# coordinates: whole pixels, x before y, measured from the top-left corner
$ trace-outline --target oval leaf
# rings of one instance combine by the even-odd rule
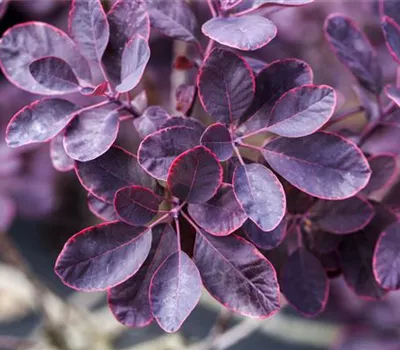
[[[91,161],[105,153],[113,144],[117,137],[119,129],[119,115],[114,106],[110,105],[84,111],[79,114],[67,128],[64,137],[64,146],[67,153],[73,159],[83,162]]]
[[[194,118],[190,117],[174,116],[175,117],[168,118],[165,122],[161,127],[161,129],[162,129],[173,126],[183,126],[188,127],[194,129],[199,135],[199,139],[201,135],[205,130],[205,128],[201,122]]]
[[[139,118],[134,119],[133,123],[139,135],[143,138],[152,133],[160,129],[161,127],[166,121],[170,116],[164,109],[159,106],[149,106],[143,113]]]
[[[233,191],[232,185],[228,184],[223,184],[218,190],[214,197],[202,204],[191,204],[187,207],[189,213],[196,223],[206,231],[216,236],[226,236],[239,229],[247,218],[247,216],[237,201]]]
[[[303,248],[301,248],[292,253],[282,268],[280,283],[283,293],[290,304],[300,312],[307,316],[315,316],[321,313],[325,308],[327,301],[329,290],[329,281],[325,271],[319,260],[312,254]]]
[[[400,64],[400,26],[391,18],[385,15],[382,20],[382,27],[386,42],[387,47],[390,53],[395,60]]]
[[[279,299],[279,287],[275,270],[269,261],[263,256],[258,251],[254,246],[243,239],[233,235],[225,237],[214,237],[202,231],[196,233],[194,260],[200,272],[204,286],[212,296],[226,307],[242,315],[261,318],[265,318],[272,315],[280,309]]]
[[[338,58],[342,63],[347,66],[363,87],[373,93],[379,93],[382,89],[382,73],[375,52],[370,43],[363,33],[358,29],[354,22],[344,16],[336,14],[332,14],[327,19],[325,23],[325,32],[327,39],[332,47]]]
[[[111,222],[87,228],[70,238],[65,245],[57,260],[55,267],[55,271],[64,283],[70,287],[82,291],[101,291],[115,286],[123,282],[136,273],[142,265],[146,258],[150,250],[151,244],[151,233],[144,227],[133,227],[121,222]]]
[[[324,85],[318,86],[310,86],[302,86],[293,89],[286,93],[279,99],[271,113],[267,130],[281,136],[290,137],[299,137],[306,136],[315,132],[323,126],[330,118],[335,110],[336,100],[336,94],[333,88]]]
[[[30,73],[29,68],[30,64],[34,61],[44,57],[57,57],[65,61],[73,70],[79,78],[87,81],[91,80],[90,68],[88,63],[78,50],[73,41],[62,31],[50,25],[39,22],[28,22],[21,25],[17,25],[7,30],[1,39],[0,44],[0,56],[1,68],[6,77],[15,85],[24,90],[38,94],[53,94],[54,92],[43,86],[34,79]]]
[[[87,201],[89,210],[95,215],[102,220],[107,221],[115,221],[119,219],[115,211],[114,206],[113,204],[107,202],[100,199],[89,193],[88,192]]]
[[[376,191],[386,187],[393,183],[396,178],[398,174],[398,170],[397,163],[395,155],[387,154],[378,155],[371,157],[368,159],[372,172],[370,180],[367,186],[363,189],[362,193],[368,195]]]
[[[222,168],[214,154],[206,148],[202,146],[198,146],[183,153],[175,159],[170,168],[168,174],[167,182],[172,195],[188,203],[204,203],[213,197],[216,193],[222,182]]]
[[[149,135],[141,142],[138,152],[138,159],[141,166],[152,176],[163,181],[167,179],[169,169],[175,158],[184,152],[198,145],[200,137],[199,132],[193,128],[182,126],[174,126],[159,130]]]
[[[232,52],[216,48],[212,51],[204,61],[202,66],[199,71],[198,78],[199,98],[205,110],[217,121],[224,123],[233,123],[241,117],[250,105],[254,97],[255,83],[253,74],[244,59]]]
[[[279,138],[274,139],[265,145],[263,153],[267,161],[273,169],[294,186],[311,195],[319,198],[332,200],[345,199],[353,196],[367,185],[371,172],[367,160],[359,149],[351,142],[334,134],[323,132],[318,132],[312,135],[295,139]]]
[[[224,125],[219,123],[216,123],[209,126],[205,131],[202,136],[200,140],[201,144],[211,150],[217,157],[221,161],[225,161],[232,157],[233,151],[233,146],[232,139],[231,135],[229,131]]]
[[[198,303],[201,295],[202,284],[199,272],[196,266],[186,253],[179,251],[168,257],[156,271],[151,281],[150,292],[150,305],[152,313],[162,329],[167,332],[176,332]]]
[[[41,85],[52,91],[55,94],[71,93],[79,90],[79,83],[71,67],[62,59],[55,57],[45,57],[32,62],[29,67],[29,70],[35,80]]]
[[[341,234],[348,234],[363,229],[371,220],[374,214],[373,206],[368,201],[357,196],[355,196],[345,200],[339,201],[330,201],[320,200],[309,210],[308,217],[321,229],[332,233]]]
[[[146,39],[140,36],[135,36],[127,43],[125,47],[122,55],[121,66],[121,83],[115,89],[120,93],[127,92],[135,88],[140,81],[150,57],[150,49]]]
[[[253,243],[258,247],[264,250],[270,250],[276,247],[282,242],[286,235],[287,227],[287,221],[284,217],[277,227],[271,231],[267,232],[261,230],[252,220],[247,220],[242,227],[243,232],[245,233],[249,240]]]
[[[50,149],[50,155],[51,161],[55,169],[63,172],[68,171],[74,169],[74,160],[70,157],[68,155],[65,151],[63,143],[63,134],[59,134],[51,140]]]
[[[22,109],[14,115],[7,126],[6,135],[6,141],[9,147],[18,147],[37,142],[45,142],[50,140],[62,131],[70,122],[75,117],[77,109],[76,105],[66,100],[55,98],[53,99],[45,98],[36,101]]]
[[[260,164],[239,165],[236,169],[233,176],[233,188],[238,201],[248,216],[258,227],[264,231],[271,231],[277,227],[283,218],[286,208],[286,200],[283,188],[276,176],[267,168]]]
[[[98,198],[112,204],[115,192],[124,187],[128,186],[137,185],[149,188],[153,188],[155,183],[153,179],[142,169],[138,163],[136,156],[119,147],[113,146],[107,152],[95,160],[88,162],[76,162],[75,169],[78,178],[84,188]]]
[[[256,50],[268,44],[277,34],[277,29],[273,22],[262,16],[252,16],[230,17],[216,17],[209,20],[203,24],[202,29],[203,34],[221,44],[241,50],[250,51]]]
[[[152,220],[158,213],[158,208],[162,201],[154,192],[144,187],[138,186],[128,186],[130,187],[125,187],[117,191],[115,195],[114,202],[115,209],[119,218],[123,221],[131,225],[138,226],[144,225]]]
[[[382,287],[389,290],[395,290],[400,289],[400,257],[399,253],[400,249],[400,223],[396,222],[385,229],[381,234],[376,245],[373,258],[373,270],[375,278],[380,285]]]
[[[106,15],[99,0],[72,0],[71,9],[69,15],[69,31],[71,36],[74,40],[82,53],[85,57],[96,62],[100,62],[109,40],[109,26]]]
[[[174,231],[170,225],[157,225],[152,230],[153,239],[149,255],[137,274],[136,274],[125,282],[109,290],[108,295],[108,302],[110,308],[117,320],[126,326],[137,328],[146,326],[151,323],[154,318],[151,312],[149,300],[150,282],[155,272],[165,259],[178,250],[176,241],[176,236]]]

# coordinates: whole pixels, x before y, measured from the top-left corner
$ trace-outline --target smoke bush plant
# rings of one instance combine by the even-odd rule
[[[5,139],[11,148],[51,140],[51,156],[54,166],[61,171],[74,170],[83,187],[88,190],[88,206],[104,223],[85,229],[69,239],[56,262],[55,271],[65,284],[79,291],[107,291],[111,311],[120,322],[131,327],[143,327],[155,320],[167,332],[176,332],[198,302],[203,287],[224,306],[242,315],[264,319],[280,309],[279,294],[283,293],[289,303],[304,315],[315,316],[324,310],[329,292],[329,278],[343,274],[349,286],[361,297],[379,299],[388,291],[400,288],[400,226],[395,215],[381,203],[370,199],[377,191],[392,184],[397,172],[396,155],[374,152],[379,127],[397,122],[393,116],[400,102],[400,89],[395,85],[386,86],[385,93],[394,102],[382,107],[383,87],[379,63],[368,40],[351,20],[337,13],[326,19],[325,34],[337,57],[356,77],[368,102],[360,107],[369,117],[367,125],[358,135],[345,130],[330,131],[336,123],[352,113],[335,114],[336,92],[331,86],[313,84],[313,72],[306,62],[292,58],[266,63],[238,54],[236,50],[252,51],[267,45],[278,32],[273,22],[257,14],[267,7],[305,5],[313,0],[211,0],[207,2],[213,17],[200,27],[209,42],[205,50],[198,39],[196,18],[185,1],[149,0],[118,0],[106,14],[99,0],[73,0],[69,17],[69,35],[45,23],[31,22],[12,27],[1,37],[0,48],[1,69],[10,82],[28,91],[48,96],[25,107],[10,120]],[[197,51],[195,58],[178,57],[174,67],[197,70],[197,81],[177,88],[177,103],[184,116],[172,116],[160,106],[150,106],[141,114],[131,102],[129,92],[139,84],[151,54],[148,44],[151,28],[171,38],[193,44]],[[400,5],[395,2],[381,3],[383,31],[392,56],[400,63]],[[115,144],[121,123],[131,119],[142,140],[136,155]],[[82,107],[57,96],[72,93],[103,98],[100,102]],[[207,127],[192,115],[196,97],[214,122]],[[250,141],[249,136],[270,134],[262,145]],[[243,149],[251,150],[252,158],[243,156]],[[370,112],[375,99],[378,113]]]

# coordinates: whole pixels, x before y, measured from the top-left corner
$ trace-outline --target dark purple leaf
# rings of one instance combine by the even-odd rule
[[[167,257],[174,253],[178,250],[176,236],[174,231],[170,225],[158,225],[152,229],[153,240],[149,255],[137,274],[136,274],[125,282],[109,290],[108,295],[108,302],[110,308],[117,320],[126,326],[137,328],[146,326],[152,322],[154,318],[151,312],[149,300],[150,282],[154,273]]]
[[[65,151],[63,143],[63,139],[64,135],[63,134],[59,134],[51,140],[50,149],[50,157],[53,165],[56,170],[64,172],[74,169],[74,160],[70,157],[68,155]]]
[[[205,60],[199,71],[197,80],[199,91],[199,98],[205,110],[217,121],[224,123],[233,123],[241,117],[250,105],[254,97],[255,85],[254,77],[252,72],[243,58],[230,51],[219,49],[218,48],[213,50]]]
[[[385,38],[386,44],[389,51],[393,58],[400,64],[400,27],[391,17],[385,16],[382,19],[382,27]]]
[[[162,129],[147,136],[140,145],[138,152],[138,159],[140,164],[149,174],[158,179],[166,180],[168,175],[168,171],[175,158],[184,152],[198,145],[200,136],[196,129],[184,126],[173,126]]]
[[[312,207],[308,213],[308,217],[321,229],[332,233],[341,234],[346,234],[361,230],[370,222],[374,214],[373,206],[366,200],[358,196],[354,196],[345,200],[339,201],[334,201],[320,200]]]
[[[243,232],[245,233],[249,240],[253,243],[258,247],[264,250],[270,250],[276,247],[282,242],[285,237],[287,228],[287,219],[283,218],[279,224],[274,230],[268,232],[262,231],[252,220],[247,220],[242,227]]]
[[[135,227],[119,222],[110,222],[87,228],[76,234],[68,240],[58,258],[55,267],[55,271],[64,283],[70,287],[82,291],[96,291],[105,290],[115,286],[123,282],[136,273],[144,262],[150,250],[152,238],[151,233],[144,227]]]
[[[22,89],[33,93],[42,94],[51,94],[55,93],[39,83],[30,74],[29,67],[32,62],[44,57],[57,57],[64,60],[73,70],[76,75],[81,79],[85,81],[91,81],[90,69],[87,61],[80,53],[72,40],[62,31],[48,24],[37,22],[28,22],[24,24],[19,24],[7,30],[1,39],[0,44],[0,56],[1,68],[6,77],[15,85]]]
[[[198,146],[179,155],[173,162],[170,167],[167,180],[169,188],[173,196],[177,197],[181,200],[190,203],[203,203],[211,199],[216,193],[222,182],[222,168],[214,154],[206,148],[202,146]]]
[[[287,202],[287,209],[290,214],[305,214],[311,207],[314,203],[316,199],[294,187],[290,185],[288,186],[284,186],[286,185],[284,180],[282,180],[285,190]]]
[[[190,42],[191,41],[196,41],[195,34],[197,27],[197,21],[195,16],[184,0],[175,0],[172,7],[170,1],[166,0],[150,0],[148,3],[148,9],[152,28],[169,37],[176,39]]]
[[[278,137],[265,144],[263,153],[267,161],[272,168],[294,186],[311,195],[319,198],[331,200],[345,199],[353,196],[366,186],[370,178],[371,172],[367,160],[356,145],[345,139],[334,134],[323,132],[319,132],[305,137],[291,139]]]
[[[152,133],[160,129],[161,127],[166,121],[170,116],[164,109],[159,106],[149,106],[143,113],[139,118],[134,119],[133,123],[139,135],[143,138]]]
[[[277,227],[283,218],[286,208],[286,200],[284,190],[277,177],[267,168],[263,165],[259,164],[249,164],[237,167],[233,176],[233,188],[238,201],[248,216],[258,227],[264,231],[272,231]]]
[[[33,77],[38,83],[51,91],[55,94],[62,94],[76,92],[80,89],[78,81],[71,67],[62,59],[55,57],[44,57],[32,62],[29,67],[29,70]]]
[[[175,92],[176,104],[176,110],[177,110],[184,114],[187,114],[191,107],[194,102],[196,91],[196,86],[187,84],[182,84],[177,88]]]
[[[248,51],[256,50],[268,44],[277,34],[277,29],[273,22],[264,17],[252,15],[254,16],[228,17],[216,17],[209,20],[203,24],[202,29],[203,34],[221,44],[237,49]]]
[[[295,59],[286,59],[272,62],[259,72],[256,78],[256,89],[255,96],[248,111],[245,114],[241,121],[248,119],[239,129],[239,133],[243,134],[255,131],[263,128],[267,126],[269,121],[269,116],[275,104],[284,93],[298,86],[308,84],[312,84],[313,80],[313,74],[311,68],[306,62]]]
[[[370,157],[368,160],[372,171],[371,178],[367,186],[363,189],[362,193],[368,195],[389,185],[393,183],[398,174],[398,169],[397,165],[396,156],[392,154],[383,154]]]
[[[72,0],[71,9],[69,15],[69,31],[71,36],[74,40],[82,53],[86,58],[98,62],[100,62],[109,40],[109,26],[106,15],[101,4],[100,0]]]
[[[162,201],[160,197],[156,195],[153,191],[147,188],[139,186],[131,186],[122,188],[115,193],[114,202],[115,209],[119,218],[128,224],[136,226],[141,226],[146,224],[152,220],[158,213],[159,206]]]
[[[102,220],[107,221],[114,221],[118,220],[118,217],[115,211],[114,206],[113,204],[104,201],[100,199],[89,193],[88,192],[87,200],[88,206],[90,211],[95,215]]]
[[[72,158],[79,161],[84,162],[90,161],[104,154],[112,145],[116,139],[119,129],[119,115],[114,104],[84,111],[77,116],[67,128],[64,137],[64,146],[67,154]]]
[[[50,140],[63,130],[75,116],[75,112],[79,109],[74,104],[64,99],[52,98],[53,99],[46,98],[36,101],[17,112],[10,121],[7,127],[6,134],[6,141],[9,147],[18,147],[32,143],[39,142],[45,142]]]
[[[269,261],[251,244],[239,237],[232,235],[224,237],[214,237],[202,231],[196,234],[194,261],[200,272],[204,286],[214,298],[226,307],[242,315],[260,318],[265,318],[276,313],[280,309],[279,296],[279,287],[275,270]]]
[[[154,188],[154,180],[142,169],[138,163],[136,156],[119,147],[113,146],[104,154],[95,160],[87,162],[76,162],[76,166],[75,170],[79,180],[85,189],[97,197],[107,202],[112,203],[115,192],[119,189],[127,186],[136,185],[150,188]]]
[[[382,76],[380,66],[377,60],[376,54],[370,43],[363,33],[359,30],[354,22],[345,16],[336,14],[332,14],[327,19],[325,23],[325,32],[327,39],[338,58],[342,63],[347,66],[363,87],[373,93],[379,93],[382,88]]]
[[[236,199],[233,190],[232,185],[228,184],[223,184],[218,190],[214,197],[202,204],[190,204],[188,207],[188,212],[197,224],[207,232],[217,236],[225,236],[230,234],[240,228],[247,218],[247,216],[242,209]]]
[[[390,16],[392,18],[399,24],[400,24],[400,3],[396,0],[380,0],[380,14],[383,18],[386,14],[386,16]]]
[[[301,234],[305,247],[314,253],[321,254],[326,254],[336,250],[343,239],[341,235],[333,234],[326,232],[322,230],[314,224],[314,225],[307,220],[306,219],[302,226],[297,226],[297,234]]]
[[[381,234],[376,245],[373,258],[373,270],[375,278],[381,287],[390,290],[395,290],[400,289],[400,257],[399,253],[400,251],[400,222],[395,222],[395,223],[386,228]]]
[[[151,281],[150,292],[150,304],[151,310],[157,322],[163,330],[170,333],[176,332],[198,303],[201,295],[202,283],[199,272],[196,266],[186,253],[178,251],[166,259],[156,271]]]
[[[135,88],[140,81],[150,57],[150,49],[146,39],[140,36],[135,36],[127,43],[122,54],[121,65],[121,83],[115,89],[120,93],[127,92]]]
[[[232,138],[228,128],[223,125],[224,124],[216,123],[209,126],[205,131],[202,136],[200,140],[201,144],[211,150],[217,157],[221,161],[225,161],[232,157],[233,153],[233,147]]]
[[[117,85],[121,83],[121,59],[126,45],[135,35],[139,35],[148,40],[150,33],[150,21],[145,2],[142,0],[117,0],[107,14],[107,18],[110,29],[110,35],[109,42],[103,56],[103,60],[108,76],[113,84]]]
[[[386,95],[394,102],[400,107],[400,88],[394,85],[387,85],[384,90]]]
[[[267,130],[276,134],[287,137],[299,137],[306,136],[315,132],[323,126],[330,118],[335,110],[336,100],[336,94],[334,89],[325,85],[316,86],[310,85],[305,85],[293,89],[284,94],[277,102],[270,115]]]
[[[388,124],[377,125],[371,132],[365,140],[361,147],[364,152],[371,155],[379,155],[384,153],[399,154],[400,152],[400,124],[395,123],[391,120]]]
[[[199,140],[204,130],[205,132],[205,128],[204,126],[201,122],[194,118],[190,117],[175,116],[170,118],[165,121],[161,128],[162,129],[174,126],[183,126],[188,127],[194,129],[198,134]]]
[[[329,290],[329,282],[325,270],[318,259],[304,248],[300,248],[290,255],[288,259],[282,268],[280,283],[283,293],[290,304],[300,312],[307,316],[315,316],[321,313],[325,308],[327,302]]]
[[[244,13],[252,12],[256,10],[261,7],[266,6],[280,5],[281,6],[299,6],[308,4],[314,1],[315,0],[245,0],[235,8],[235,12],[239,12]]]
[[[267,63],[261,60],[251,57],[244,57],[245,60],[252,70],[256,75],[261,71],[267,66]]]

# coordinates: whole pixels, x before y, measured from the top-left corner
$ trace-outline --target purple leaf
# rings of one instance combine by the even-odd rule
[[[89,210],[95,215],[102,220],[107,221],[114,221],[118,220],[118,217],[115,211],[114,206],[113,204],[107,202],[100,199],[96,197],[90,193],[88,193],[87,200]]]
[[[243,58],[230,51],[215,48],[205,60],[199,71],[197,82],[199,90],[199,98],[205,110],[217,121],[224,123],[233,123],[241,117],[250,105],[254,97],[255,85],[254,77],[252,72]]]
[[[382,27],[385,38],[386,43],[388,50],[393,58],[400,64],[400,27],[391,17],[385,16],[382,19]]]
[[[113,84],[117,85],[121,83],[121,61],[124,49],[129,40],[131,40],[135,35],[139,35],[148,40],[150,33],[150,20],[143,0],[117,0],[108,13],[107,18],[110,29],[110,35],[109,42],[103,56],[103,60],[108,76]]]
[[[199,226],[209,233],[216,236],[225,236],[230,234],[240,228],[247,218],[247,216],[242,209],[236,199],[233,190],[232,185],[228,184],[223,184],[218,190],[214,197],[205,203],[197,204],[190,204],[188,207],[188,211],[190,215]]]
[[[203,203],[211,199],[216,193],[222,182],[222,168],[214,154],[206,148],[202,146],[198,146],[183,153],[176,158],[171,165],[168,173],[167,182],[172,195],[183,201],[190,203]]]
[[[182,84],[176,89],[175,93],[176,103],[176,110],[186,115],[187,113],[190,109],[194,102],[195,97],[196,93],[196,86],[187,84]]]
[[[38,83],[51,91],[55,94],[65,94],[80,91],[79,83],[71,67],[62,59],[55,57],[44,57],[32,62],[29,67],[29,70],[33,77]]]
[[[261,60],[251,57],[244,57],[244,58],[254,73],[255,74],[257,75],[261,71],[268,65],[267,63]]]
[[[127,43],[122,54],[121,65],[121,83],[115,89],[120,93],[127,92],[135,88],[140,81],[150,57],[150,49],[146,39],[140,36],[135,36]]]
[[[400,222],[395,222],[395,223],[386,228],[381,234],[376,245],[373,258],[373,270],[375,278],[379,285],[385,289],[392,290],[400,289],[400,257],[399,253],[400,249]]]
[[[313,2],[315,0],[244,0],[239,6],[235,8],[235,11],[238,12],[245,13],[252,12],[264,6],[271,6],[275,5],[286,6],[299,6],[308,4]]]
[[[152,237],[150,232],[144,227],[135,227],[119,222],[111,222],[87,228],[76,234],[68,240],[58,258],[55,267],[55,272],[61,279],[63,283],[74,289],[82,291],[99,291],[108,289],[122,283],[137,272],[144,262],[150,250]]]
[[[153,191],[147,188],[139,186],[128,186],[117,191],[114,198],[114,204],[116,212],[119,218],[126,223],[135,226],[141,226],[146,224],[152,220],[158,213],[159,206],[162,201]]]
[[[363,152],[372,155],[377,155],[385,153],[400,154],[400,124],[397,123],[397,121],[391,121],[384,124],[378,125],[371,131],[365,141],[362,145]]]
[[[384,90],[386,95],[394,102],[400,107],[400,88],[396,87],[398,86],[391,85],[387,85]]]
[[[303,241],[305,247],[314,253],[321,254],[326,254],[337,250],[338,247],[342,240],[342,236],[337,234],[333,234],[323,231],[317,226],[313,222],[310,227],[306,220],[302,227],[300,226],[297,227],[297,234],[302,236]]]
[[[110,308],[117,320],[126,326],[137,328],[146,326],[152,322],[154,318],[151,312],[149,300],[150,282],[154,273],[166,258],[177,251],[176,236],[170,225],[158,225],[152,229],[153,238],[149,255],[144,263],[138,273],[123,283],[109,290],[108,295],[108,302]]]
[[[72,0],[71,9],[69,15],[69,31],[71,36],[74,40],[82,53],[86,58],[100,63],[109,39],[109,26],[105,12],[100,1],[98,0]]]
[[[252,220],[247,220],[242,227],[243,231],[250,241],[260,248],[264,250],[270,250],[276,247],[282,242],[286,235],[287,227],[287,219],[283,218],[277,227],[271,231],[267,232],[261,230]]]
[[[233,188],[238,201],[249,218],[263,231],[272,231],[277,227],[283,218],[286,208],[286,200],[284,190],[277,177],[267,168],[264,165],[258,164],[239,165],[236,169],[233,176]]]
[[[199,272],[196,266],[186,253],[178,251],[166,259],[156,271],[151,281],[150,292],[149,298],[151,310],[157,322],[163,330],[170,333],[176,332],[198,303],[201,295],[202,283]]]
[[[80,93],[86,96],[104,96],[109,86],[108,82],[107,81],[103,81],[105,82],[101,83],[94,87],[83,87],[80,89]]]
[[[332,14],[326,19],[325,26],[325,32],[327,39],[338,58],[342,63],[347,66],[363,87],[373,93],[379,93],[382,88],[382,76],[380,66],[377,60],[376,54],[370,43],[363,33],[358,29],[355,23],[345,16],[336,14]]]
[[[194,118],[190,117],[175,116],[167,119],[161,127],[161,129],[162,129],[174,126],[183,126],[188,127],[194,129],[198,134],[198,136],[199,140],[205,129],[204,125],[201,122]]]
[[[219,123],[216,123],[209,126],[204,132],[200,140],[201,144],[211,150],[217,157],[221,161],[225,161],[232,157],[233,153],[233,147],[232,138],[230,133],[228,129],[224,125]]]
[[[323,132],[318,132],[314,134],[300,138],[291,139],[278,137],[265,144],[263,153],[267,161],[272,168],[294,186],[306,193],[319,198],[331,200],[345,199],[353,196],[366,186],[370,178],[371,172],[367,160],[359,149],[351,142],[334,134]]]
[[[49,141],[65,128],[75,116],[75,112],[79,109],[74,104],[64,99],[52,98],[53,99],[46,98],[36,101],[17,112],[12,118],[7,126],[6,135],[6,141],[9,147],[18,147],[32,143]]]
[[[279,287],[275,270],[269,261],[251,244],[239,237],[232,235],[224,237],[214,237],[202,231],[196,234],[194,261],[200,272],[204,286],[212,296],[226,307],[242,315],[260,318],[266,318],[276,313],[280,309],[279,296]]]
[[[184,152],[198,145],[200,136],[197,130],[195,129],[183,126],[173,126],[162,129],[147,136],[141,143],[138,152],[138,159],[141,166],[152,176],[158,179],[166,180],[168,175],[168,171],[175,158]]]
[[[50,147],[50,157],[53,165],[56,170],[64,172],[74,169],[74,160],[70,157],[68,155],[65,151],[63,143],[63,139],[64,135],[63,134],[59,134],[51,140]]]
[[[175,0],[172,7],[170,1],[166,0],[152,0],[148,2],[148,9],[152,28],[154,28],[162,34],[175,39],[186,41],[196,41],[195,34],[197,27],[197,21],[195,16],[188,5],[183,0]]]
[[[381,17],[388,16],[392,18],[399,24],[400,22],[400,5],[398,1],[396,0],[380,0],[380,13]]]
[[[232,9],[240,4],[243,0],[220,0],[221,8],[225,11]]]
[[[299,137],[306,136],[315,132],[323,126],[330,118],[334,111],[336,103],[336,94],[334,89],[325,85],[316,86],[308,85],[304,85],[293,89],[283,95],[277,102],[271,113],[267,130],[281,136],[290,137]]]
[[[310,66],[303,61],[295,59],[287,59],[272,62],[259,72],[256,78],[256,91],[255,96],[248,111],[246,112],[245,117],[249,119],[243,124],[239,130],[242,134],[255,131],[263,128],[267,126],[269,121],[269,116],[275,104],[284,93],[298,86],[308,84],[312,84],[313,80],[313,74]]]
[[[114,105],[110,105],[84,111],[77,116],[67,128],[64,137],[64,146],[67,154],[72,158],[81,162],[85,162],[90,161],[104,154],[112,145],[116,139],[119,129],[119,115]]]
[[[316,316],[324,310],[327,302],[329,290],[329,282],[325,271],[318,259],[304,248],[300,248],[290,255],[288,259],[282,268],[280,283],[283,293],[290,304],[300,312],[307,316]]]
[[[370,157],[368,160],[372,171],[371,178],[367,186],[363,189],[362,193],[368,195],[389,185],[393,183],[398,174],[398,169],[397,165],[396,156],[391,154],[383,154]]]
[[[90,69],[87,60],[82,56],[73,42],[64,32],[50,25],[39,22],[29,22],[14,26],[6,31],[0,41],[0,54],[1,68],[6,77],[15,85],[22,89],[33,93],[42,94],[51,94],[55,93],[39,83],[30,74],[29,67],[32,62],[44,57],[57,57],[64,60],[73,70],[77,76],[85,81],[91,81]]]
[[[277,34],[277,29],[273,22],[261,16],[242,16],[240,17],[216,17],[209,20],[203,24],[202,29],[203,34],[219,43],[236,49],[248,51],[256,50],[268,44]]]
[[[332,201],[320,200],[310,209],[308,216],[317,226],[323,230],[333,233],[340,234],[346,234],[361,230],[370,222],[374,214],[374,210],[371,204],[366,200],[358,196],[354,196],[345,200],[339,201]]]
[[[82,185],[87,191],[106,202],[112,203],[115,192],[119,189],[127,186],[136,185],[150,188],[154,188],[154,180],[148,176],[138,163],[136,156],[119,147],[113,146],[104,154],[95,160],[88,162],[76,162],[75,169],[78,178]]]
[[[149,106],[143,113],[139,118],[134,119],[133,123],[139,135],[143,138],[152,133],[160,129],[161,127],[166,121],[170,116],[164,109],[159,106]]]

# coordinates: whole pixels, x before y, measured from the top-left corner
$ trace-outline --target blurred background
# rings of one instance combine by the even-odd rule
[[[314,319],[304,318],[289,307],[285,307],[276,315],[264,321],[246,320],[221,311],[221,307],[205,292],[200,304],[185,323],[178,334],[166,335],[154,324],[144,329],[137,330],[127,329],[115,321],[107,306],[105,293],[77,293],[64,286],[53,272],[54,262],[63,245],[70,236],[82,229],[99,221],[87,209],[86,194],[73,173],[56,172],[50,163],[48,144],[20,149],[8,149],[4,142],[4,130],[8,121],[16,111],[39,97],[18,89],[0,76],[0,350],[19,349],[52,350],[93,350],[132,349],[149,350],[202,349],[196,344],[206,338],[218,318],[220,327],[235,327],[222,341],[219,348],[235,349],[314,350],[332,349],[351,350],[400,349],[400,293],[390,293],[383,302],[360,300],[346,285],[341,276],[333,278],[329,303],[323,315]],[[359,105],[355,80],[330,50],[323,34],[323,22],[330,13],[339,12],[352,17],[365,32],[376,49],[383,69],[385,82],[392,83],[396,81],[396,65],[386,49],[380,25],[377,1],[325,1],[317,0],[312,4],[298,8],[271,9],[265,13],[278,26],[278,35],[270,44],[251,55],[266,62],[281,58],[297,57],[311,64],[316,84],[327,84],[336,88],[340,96],[338,109]],[[152,58],[142,84],[146,91],[149,104],[161,104],[174,113],[174,89],[183,81],[193,79],[193,72],[178,72],[172,68],[175,55],[190,49],[181,43],[175,43],[154,33],[151,39]],[[47,22],[67,31],[69,1],[51,0],[13,0],[5,2],[0,0],[0,34],[13,25],[27,21],[40,21]],[[207,20],[209,13],[205,1],[189,1],[201,21]],[[119,142],[129,144],[134,148],[136,143],[134,126],[128,123]],[[356,130],[365,122],[360,114],[346,121],[346,127]],[[194,114],[202,116],[198,105]],[[235,343],[236,337],[248,336]],[[397,146],[400,152],[400,137]]]

